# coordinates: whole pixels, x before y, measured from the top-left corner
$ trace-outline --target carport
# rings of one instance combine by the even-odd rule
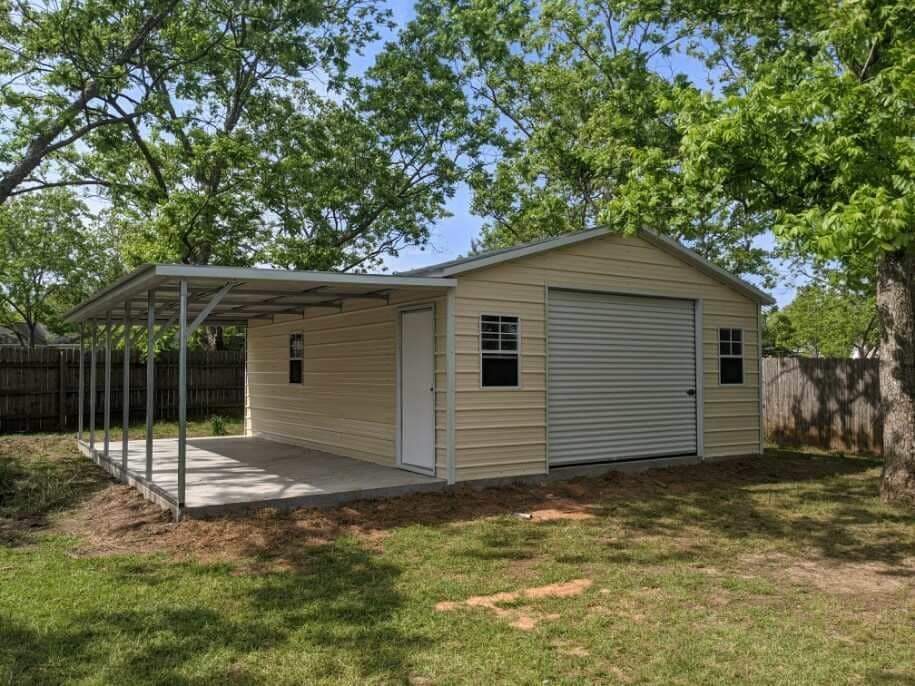
[[[317,308],[340,312],[346,303],[363,302],[390,303],[392,298],[441,297],[455,285],[455,280],[438,277],[373,275],[208,266],[147,264],[101,290],[65,315],[68,322],[79,324],[80,341],[78,445],[81,451],[116,477],[138,488],[147,497],[177,514],[216,511],[226,507],[324,504],[352,498],[440,488],[445,482],[432,476],[252,437],[187,440],[187,346],[191,336],[202,324],[247,326],[250,322],[304,317],[306,312]],[[153,440],[155,355],[146,353],[146,432],[144,441],[128,441],[129,403],[124,401],[120,446],[112,446],[111,403],[112,349],[123,340],[126,361],[136,336],[145,336],[147,351],[155,351],[157,339],[174,328],[178,343],[178,438]],[[85,427],[85,357],[88,349],[89,422]],[[103,423],[96,428],[98,384],[103,386]],[[124,398],[129,398],[129,365],[125,362],[123,372]],[[102,355],[103,379],[97,379],[97,356]]]

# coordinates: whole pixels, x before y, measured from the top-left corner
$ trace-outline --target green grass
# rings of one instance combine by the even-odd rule
[[[772,451],[757,461],[529,489],[414,497],[415,519],[386,526],[382,543],[350,532],[322,545],[311,541],[295,516],[265,515],[250,520],[254,562],[283,561],[283,565],[257,565],[244,558],[213,563],[159,554],[84,555],[84,540],[56,532],[67,511],[109,484],[91,465],[74,457],[70,442],[47,436],[0,440],[0,465],[15,474],[0,481],[0,522],[26,518],[38,524],[0,544],[0,683],[249,684],[499,684],[653,683],[658,684],[915,684],[915,514],[881,504],[877,496],[878,462],[863,458]],[[590,579],[593,585],[576,597],[515,600],[502,606],[542,619],[532,631],[522,631],[483,607],[435,611],[438,602],[575,580]],[[518,501],[534,502],[550,493],[563,497],[546,503],[590,505],[594,518],[537,522],[511,516]],[[365,517],[383,518],[398,504],[351,506]],[[472,514],[482,502],[502,504],[502,515],[474,519]],[[204,523],[182,523],[188,532],[217,530]]]
[[[101,470],[87,469],[87,464],[75,450],[73,436],[66,434],[42,434],[38,435],[20,435],[0,437],[0,518],[33,518],[41,523],[49,512],[74,504],[79,498],[107,483]],[[212,431],[212,421],[188,421],[188,436],[195,437],[210,435]],[[154,438],[168,438],[178,436],[177,422],[162,422],[154,425]],[[228,434],[243,434],[242,420],[221,418],[221,425]],[[131,441],[145,438],[145,426],[135,425],[129,427],[128,434]],[[121,432],[119,427],[113,430],[111,440],[120,448]],[[4,531],[0,527],[0,541]],[[97,434],[97,442],[102,438]]]

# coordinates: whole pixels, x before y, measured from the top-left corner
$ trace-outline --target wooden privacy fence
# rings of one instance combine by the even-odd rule
[[[0,348],[0,433],[71,430],[76,428],[78,410],[79,350]],[[241,414],[244,404],[244,352],[233,351],[203,352],[188,351],[188,417],[203,418],[215,414]],[[156,419],[177,420],[178,352],[164,352],[156,356],[154,391]],[[130,365],[130,413],[132,422],[145,419],[146,395],[146,362],[142,356],[132,353]],[[122,416],[123,380],[122,351],[113,351],[112,356],[111,389],[111,426],[120,426]],[[97,358],[97,378],[96,427],[102,427],[104,407],[104,351],[99,351]],[[88,427],[90,359],[88,350],[85,354],[84,397],[85,420]]]
[[[765,418],[766,437],[775,444],[795,446],[807,445],[829,450],[882,454],[883,424],[879,376],[879,361],[867,359],[765,358],[763,362]]]

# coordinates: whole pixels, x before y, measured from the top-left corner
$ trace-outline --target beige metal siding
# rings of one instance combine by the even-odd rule
[[[406,291],[393,294],[390,304],[360,301],[349,301],[341,312],[315,308],[308,310],[306,316],[289,316],[275,322],[254,322],[248,330],[246,431],[276,440],[303,445],[333,453],[387,465],[396,465],[397,372],[396,349],[400,307],[413,304],[434,303],[436,308],[436,450],[437,472],[444,476],[444,426],[437,426],[445,417],[444,298]],[[288,384],[288,336],[296,331],[304,334],[303,384]]]
[[[757,330],[757,304],[733,289],[641,239],[610,235],[460,275],[456,293],[457,316],[456,355],[456,471],[458,480],[544,473],[546,469],[546,376],[545,293],[548,286],[702,300],[704,456],[715,457],[758,452],[760,411]],[[517,314],[521,319],[521,387],[517,390],[480,389],[479,368],[479,316],[483,314]],[[720,326],[744,329],[744,384],[740,386],[718,386],[717,330]]]

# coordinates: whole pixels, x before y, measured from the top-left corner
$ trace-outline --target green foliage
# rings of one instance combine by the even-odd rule
[[[774,230],[784,249],[820,264],[841,263],[851,274],[872,280],[877,259],[883,253],[911,249],[915,236],[915,7],[901,0],[825,3],[807,0],[789,3],[729,2],[713,9],[714,19],[703,27],[714,48],[704,52],[710,63],[731,65],[723,98],[680,92],[678,126],[684,130],[682,149],[685,176],[695,183],[722,190],[756,212],[774,212]]]
[[[60,315],[117,273],[116,261],[89,216],[87,207],[66,190],[53,189],[23,196],[0,206],[0,322],[12,328],[24,323],[27,330],[20,340],[25,345],[34,345],[35,328],[40,322],[53,330],[61,331]]]
[[[452,3],[424,0],[417,5],[418,19],[403,33],[402,44],[431,44],[459,80],[466,95],[473,130],[484,142],[468,177],[474,193],[473,211],[486,218],[481,246],[495,247],[602,225],[629,232],[646,226],[680,239],[710,259],[735,272],[772,277],[766,253],[753,242],[772,217],[769,212],[755,213],[723,192],[682,173],[680,150],[684,132],[675,125],[681,91],[698,96],[700,90],[681,75],[671,74],[664,58],[674,49],[686,50],[695,24],[669,14],[681,5],[661,8],[657,4],[591,0],[555,0],[545,3],[521,1],[508,4],[485,0]]]
[[[110,204],[108,222],[124,262],[131,266],[144,261],[235,264],[271,263],[277,266],[322,269],[367,269],[407,245],[422,245],[462,172],[458,160],[469,138],[455,135],[455,95],[407,74],[414,55],[391,50],[362,81],[349,75],[349,57],[378,37],[377,27],[390,24],[389,11],[377,0],[199,2],[95,0],[88,2],[3,6],[0,45],[9,50],[0,62],[0,77],[8,77],[0,96],[0,199],[59,183],[93,188]],[[24,164],[30,171],[17,181],[16,174]],[[72,99],[74,92],[84,92],[86,101]],[[87,90],[86,82],[102,84]]]
[[[212,415],[209,420],[212,433],[215,436],[222,436],[227,435],[227,422],[226,418],[220,415]]]
[[[764,342],[768,354],[797,354],[816,357],[848,357],[854,354],[860,357],[871,357],[876,351],[879,341],[879,330],[875,300],[873,294],[854,293],[831,286],[812,284],[799,289],[794,300],[782,310],[768,312],[765,319]]]

